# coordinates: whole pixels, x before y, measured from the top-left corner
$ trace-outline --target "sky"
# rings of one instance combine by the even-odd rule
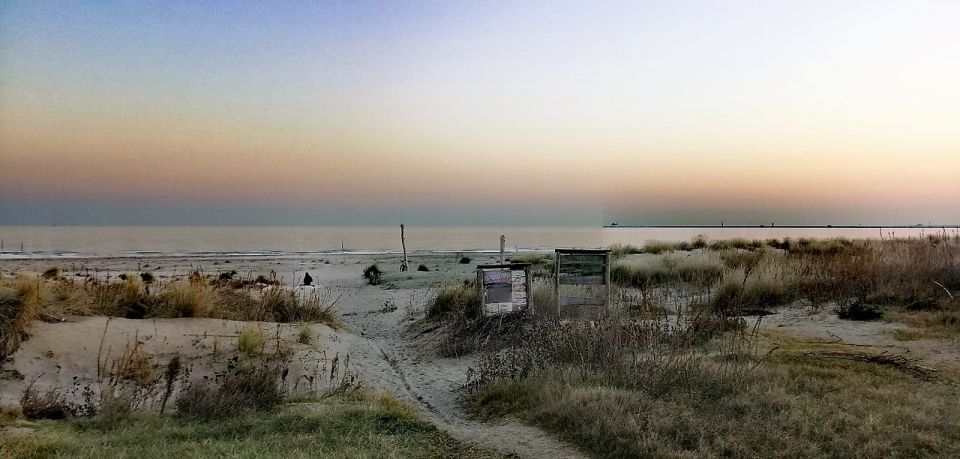
[[[516,225],[680,224],[872,224],[960,224],[960,1],[635,1],[231,2],[52,2],[0,1],[0,225],[355,225],[359,224]]]

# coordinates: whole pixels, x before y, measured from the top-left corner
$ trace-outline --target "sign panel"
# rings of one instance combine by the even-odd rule
[[[483,315],[493,315],[527,310],[529,304],[528,279],[527,272],[529,265],[519,264],[511,265],[487,265],[478,267],[483,303]]]

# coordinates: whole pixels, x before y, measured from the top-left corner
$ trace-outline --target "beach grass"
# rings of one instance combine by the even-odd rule
[[[19,431],[0,431],[0,450],[3,457],[130,457],[153,458],[181,457],[444,457],[484,458],[500,456],[455,440],[426,421],[410,406],[384,392],[333,396],[307,402],[285,403],[267,411],[214,419],[144,414],[117,424],[92,423],[82,420],[26,422],[18,425]]]

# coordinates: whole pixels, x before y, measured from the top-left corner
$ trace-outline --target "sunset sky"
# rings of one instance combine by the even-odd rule
[[[696,223],[867,224],[960,223],[960,2],[886,1],[768,1],[548,2],[86,2],[0,1],[0,224],[397,224],[509,224]]]

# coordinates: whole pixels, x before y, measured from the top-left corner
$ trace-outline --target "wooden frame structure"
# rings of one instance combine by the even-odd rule
[[[592,306],[602,306],[605,313],[611,301],[611,291],[610,268],[611,262],[610,249],[556,249],[554,286],[558,319],[561,315],[564,307]],[[602,298],[591,297],[561,296],[560,291],[560,285],[604,285]]]
[[[531,272],[531,263],[508,263],[503,264],[477,265],[477,287],[479,291],[481,300],[481,316],[488,316],[525,311],[533,313],[534,305],[532,301]]]

